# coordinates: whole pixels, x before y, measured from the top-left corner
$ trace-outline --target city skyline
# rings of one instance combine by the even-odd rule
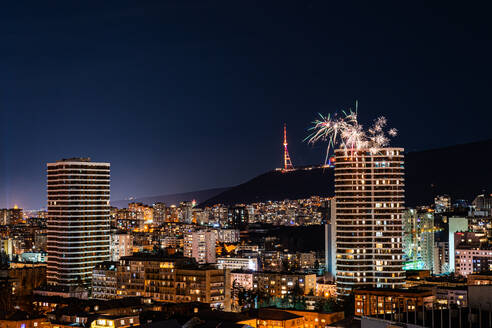
[[[195,2],[141,3],[139,9],[127,1],[116,8],[106,4],[82,4],[60,3],[43,5],[33,2],[27,7],[9,3],[0,14],[1,34],[5,40],[0,57],[2,100],[0,147],[0,207],[41,208],[45,204],[43,166],[52,159],[83,156],[112,163],[112,200],[166,194],[236,185],[282,164],[282,127],[287,124],[290,155],[294,166],[323,163],[322,146],[311,146],[302,142],[312,119],[318,112],[324,114],[351,107],[358,99],[362,124],[369,125],[374,115],[386,115],[400,132],[394,143],[410,151],[490,139],[487,122],[492,118],[488,107],[491,43],[480,41],[491,39],[485,8],[438,7],[432,5],[409,7],[399,4],[328,4],[314,1],[307,3],[251,3],[234,6],[225,2],[206,4]]]
[[[478,4],[380,2],[274,1],[132,0],[86,2],[66,1],[38,2],[7,3],[0,7],[0,184],[0,328],[101,328],[222,327],[263,328],[468,327],[492,328],[492,141],[488,95],[492,85],[492,25],[489,18],[492,3]]]

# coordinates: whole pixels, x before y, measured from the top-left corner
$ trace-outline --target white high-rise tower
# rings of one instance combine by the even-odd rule
[[[87,158],[74,158],[61,160],[54,163],[48,163],[47,168],[48,220],[47,218],[48,233],[47,248],[48,252],[47,279],[48,284],[64,287],[72,287],[81,285],[88,286],[91,282],[93,268],[99,263],[110,259],[110,220],[109,216],[110,208],[110,163],[94,163]]]
[[[404,157],[402,148],[380,148],[377,152],[365,149],[352,152],[341,149],[335,151],[336,166],[335,171],[336,219],[336,240],[337,254],[336,264],[337,292],[342,295],[349,293],[353,287],[374,287],[399,288],[404,283],[402,239],[403,234],[402,217],[404,210]]]

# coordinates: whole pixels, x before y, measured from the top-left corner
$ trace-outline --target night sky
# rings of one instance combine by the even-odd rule
[[[461,7],[445,2],[433,5],[413,2],[281,1],[118,1],[42,1],[1,3],[0,16],[0,207],[19,205],[25,208],[39,208],[46,205],[45,166],[47,162],[74,156],[90,156],[93,160],[112,162],[112,200],[156,195],[235,185],[282,164],[282,123],[287,122],[290,154],[294,165],[320,164],[324,159],[324,145],[311,146],[302,142],[310,123],[318,113],[327,113],[350,107],[358,100],[361,121],[366,125],[379,115],[385,115],[400,134],[391,144],[411,150],[420,150],[490,138],[491,109],[492,41],[491,10],[474,2]]]

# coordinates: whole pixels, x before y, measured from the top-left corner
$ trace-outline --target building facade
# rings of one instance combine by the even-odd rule
[[[110,164],[92,162],[87,158],[63,159],[54,163],[47,163],[47,192],[48,196],[47,243],[48,258],[47,265],[47,281],[49,285],[55,285],[63,287],[71,287],[83,285],[90,286],[93,269],[98,263],[109,260],[110,228]]]
[[[117,270],[118,262],[107,261],[100,263],[95,267],[93,272],[92,287],[92,298],[105,300],[112,299],[116,298],[117,292]]]
[[[0,209],[0,225],[7,225],[18,224],[22,222],[23,220],[23,210],[19,208],[16,205],[16,207],[9,209]]]
[[[291,273],[275,272],[257,272],[253,274],[253,288],[267,293],[272,297],[283,298],[289,294],[293,293],[296,288],[301,291],[305,295],[312,293],[314,294],[316,290],[316,274]]]
[[[404,282],[402,238],[403,234],[402,217],[404,209],[404,157],[402,148],[383,148],[373,152],[365,149],[349,152],[339,149],[335,151],[336,164],[335,171],[336,219],[336,237],[337,259],[336,263],[337,281],[337,289],[339,294],[347,294],[356,286],[398,288],[402,286]]]
[[[125,256],[129,256],[132,254],[133,244],[133,239],[131,234],[124,232],[117,231],[119,232],[111,233],[110,244],[111,261],[118,261],[121,257]]]
[[[241,270],[245,270],[258,271],[258,258],[234,257],[221,257],[217,259],[217,265],[219,269]]]
[[[455,270],[455,274],[460,275],[466,277],[471,274],[490,271],[492,268],[492,249],[468,248],[470,249],[457,249],[456,252]]]
[[[184,236],[183,254],[186,257],[194,258],[199,264],[214,263],[216,262],[216,234],[212,231],[207,231],[203,230],[189,233]]]
[[[136,254],[121,258],[117,270],[117,297],[137,296],[150,298],[156,301],[165,302],[199,302],[208,303],[212,306],[217,307],[223,306],[225,299],[226,276],[225,271],[214,268],[198,267],[192,259],[186,258],[169,258],[144,254]]]
[[[230,276],[230,288],[237,287],[244,288],[242,289],[248,290],[252,290],[253,288],[253,273],[251,272],[235,271],[231,271]]]
[[[403,241],[404,251],[406,263],[406,269],[425,270],[433,270],[434,266],[434,217],[433,213],[423,209],[409,209],[404,212],[403,219],[404,232]]]

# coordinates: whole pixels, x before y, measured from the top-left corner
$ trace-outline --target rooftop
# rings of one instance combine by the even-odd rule
[[[71,158],[64,158],[60,160],[57,161],[57,163],[60,162],[91,162],[91,161],[90,157],[85,157],[87,158],[81,157],[75,157]]]
[[[27,312],[19,310],[16,310],[15,312],[1,315],[2,319],[2,320],[15,321],[21,321],[41,318],[44,316],[39,315],[31,314]]]
[[[379,293],[383,294],[387,293],[392,294],[398,294],[420,296],[425,296],[432,295],[432,291],[430,290],[411,288],[407,289],[401,288],[373,288],[368,287],[364,288],[359,288],[354,290],[354,293]]]
[[[277,320],[282,321],[295,319],[303,317],[286,311],[285,311],[273,309],[259,309],[256,315],[258,319],[265,320]]]

